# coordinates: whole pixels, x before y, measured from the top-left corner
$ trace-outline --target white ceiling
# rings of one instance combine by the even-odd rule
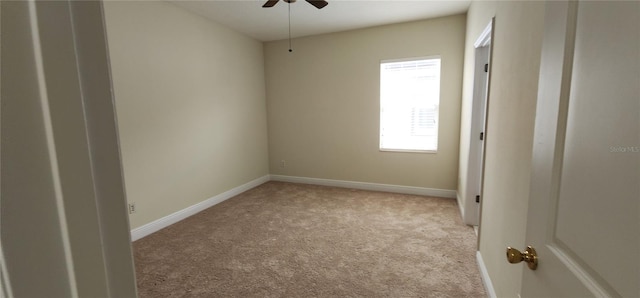
[[[442,1],[420,0],[397,0],[393,1],[369,0],[328,0],[329,4],[325,8],[319,10],[303,0],[290,4],[291,14],[291,30],[292,38],[368,27],[451,15],[466,12],[472,0],[448,0]],[[282,0],[272,8],[261,8],[266,0],[222,0],[208,1],[174,0],[170,2],[201,15],[227,27],[231,28],[261,41],[285,40],[288,36],[288,4]]]

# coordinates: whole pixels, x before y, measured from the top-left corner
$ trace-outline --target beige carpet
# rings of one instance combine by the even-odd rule
[[[456,200],[276,182],[269,182],[133,243],[138,287],[140,297],[477,297],[486,296],[475,260],[476,238],[472,228],[461,223]]]

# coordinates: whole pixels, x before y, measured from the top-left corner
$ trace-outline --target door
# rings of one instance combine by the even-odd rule
[[[102,1],[62,1],[0,1],[2,13],[2,54],[0,105],[0,277],[0,297],[137,297],[127,212],[113,102],[103,17]]]
[[[546,4],[544,37],[535,130],[531,187],[526,236],[526,244],[536,248],[539,263],[537,270],[525,269],[522,278],[522,297],[636,297],[640,296],[640,262],[637,256],[640,251],[640,208],[640,2],[550,2]]]

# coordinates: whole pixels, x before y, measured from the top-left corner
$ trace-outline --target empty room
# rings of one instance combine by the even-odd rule
[[[611,247],[639,252],[640,140],[640,1],[359,1],[339,0],[197,1],[24,1],[0,2],[1,251],[1,297],[638,297],[639,264]]]

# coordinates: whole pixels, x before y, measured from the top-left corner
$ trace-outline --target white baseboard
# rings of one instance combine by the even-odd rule
[[[436,189],[417,187],[382,184],[325,179],[301,177],[278,175],[266,175],[201,202],[139,227],[131,230],[131,235],[132,241],[135,241],[202,211],[264,183],[271,180],[277,181],[339,187],[377,191],[430,196],[449,198],[456,198],[456,192],[453,190]]]
[[[456,191],[456,198],[459,209],[460,211],[461,217],[464,221],[465,216],[465,212],[462,201],[461,200],[459,192]]]
[[[456,190],[451,190],[437,189],[418,187],[394,185],[361,182],[337,180],[291,176],[277,175],[270,175],[270,180],[275,181],[308,184],[327,186],[357,189],[397,193],[419,195],[449,198],[456,198]]]
[[[166,216],[137,228],[131,230],[131,235],[132,241],[138,240],[159,230],[169,226],[186,218],[244,192],[269,181],[269,175],[266,175],[259,178],[210,198],[206,200]]]
[[[476,257],[480,272],[485,289],[487,293],[487,296],[491,298],[497,298],[497,296],[493,287],[493,285],[484,262],[481,254],[479,250],[476,253]]]

